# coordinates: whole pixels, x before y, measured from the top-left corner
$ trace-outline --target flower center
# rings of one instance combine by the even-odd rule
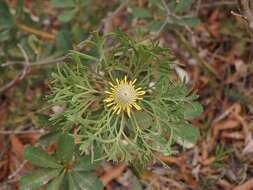
[[[126,105],[133,103],[135,99],[135,89],[131,86],[127,84],[121,84],[123,85],[119,85],[115,90],[115,100],[119,103]]]

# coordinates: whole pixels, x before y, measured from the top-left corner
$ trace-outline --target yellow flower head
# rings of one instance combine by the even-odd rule
[[[107,103],[107,106],[112,106],[114,113],[120,114],[122,112],[126,111],[129,117],[130,117],[130,111],[133,107],[137,110],[141,110],[141,107],[135,102],[143,98],[141,96],[145,94],[145,90],[143,92],[141,88],[136,88],[135,90],[135,86],[134,83],[136,82],[136,78],[134,81],[127,81],[127,77],[125,76],[123,80],[120,80],[116,79],[117,84],[108,83],[111,85],[111,92],[105,91],[105,93],[109,94],[107,98],[103,101]]]

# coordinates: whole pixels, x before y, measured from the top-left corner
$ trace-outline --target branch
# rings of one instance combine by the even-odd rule
[[[14,65],[22,65],[23,67],[22,71],[16,76],[13,80],[1,87],[0,88],[0,93],[1,93],[9,89],[19,82],[23,80],[25,77],[27,73],[28,69],[29,69],[34,66],[45,65],[57,63],[61,63],[63,61],[67,58],[67,56],[63,56],[55,59],[49,59],[51,60],[45,59],[47,60],[41,60],[33,63],[29,63],[28,57],[24,50],[19,46],[20,49],[24,56],[25,60],[25,61],[8,62],[1,65],[1,67],[4,67]]]
[[[23,63],[23,68],[21,72],[11,81],[2,87],[0,89],[0,93],[5,91],[12,87],[13,86],[18,82],[22,80],[23,80],[23,79],[25,76],[29,67],[29,61],[28,56],[23,48],[19,43],[18,46],[22,53],[25,59],[25,61]]]
[[[46,40],[53,41],[55,41],[56,37],[54,34],[52,34],[42,31],[35,29],[23,24],[17,24],[18,28],[24,32],[33,34],[38,36]]]

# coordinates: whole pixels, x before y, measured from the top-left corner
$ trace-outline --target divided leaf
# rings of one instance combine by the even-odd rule
[[[76,13],[76,9],[72,9],[70,10],[66,10],[61,13],[58,17],[61,22],[65,22],[66,23],[70,21],[71,21],[72,17],[73,19]]]
[[[62,161],[62,163],[66,163],[70,161],[72,159],[74,150],[74,142],[73,137],[72,137],[68,134],[62,134],[60,137],[57,148],[56,149],[56,153],[55,155],[57,159]]]
[[[197,141],[199,136],[199,132],[197,128],[192,125],[188,123],[177,123],[173,128],[173,136],[175,141],[182,146],[186,148],[191,148],[195,145]]]
[[[68,173],[68,189],[71,190],[80,190],[80,188],[77,183],[74,179],[72,173]]]
[[[61,175],[60,175],[53,179],[51,181],[48,185],[46,189],[47,190],[59,190],[60,188],[60,186],[63,180],[65,173],[63,172],[62,171]]]
[[[92,177],[89,173],[85,173],[73,172],[73,175],[74,179],[78,184],[81,189],[92,190],[102,190],[103,188],[103,186],[101,182],[97,177],[93,176]]]
[[[85,156],[81,158],[80,158],[76,163],[73,169],[75,171],[90,171],[94,170],[99,166],[101,162],[100,160],[94,161],[92,163],[91,157],[89,156]]]
[[[51,132],[50,132],[46,134],[41,136],[38,141],[39,144],[46,146],[50,144],[52,144],[56,142],[57,142],[61,135],[60,131],[53,131]]]
[[[28,146],[30,147],[26,147],[24,153],[24,158],[33,164],[33,165],[46,168],[60,168],[62,167],[58,162],[57,164],[57,160],[41,149],[36,147],[32,147]]]
[[[203,108],[202,105],[197,102],[193,102],[192,104],[187,104],[184,108],[184,118],[188,120],[191,119],[192,119],[198,116],[203,112]]]
[[[20,186],[19,184],[20,190],[30,190],[35,189],[45,184],[50,180],[58,175],[61,170],[59,169],[42,169],[32,172],[25,176],[22,176],[20,179]]]

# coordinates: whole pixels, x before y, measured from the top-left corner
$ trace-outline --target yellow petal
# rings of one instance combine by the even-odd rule
[[[131,107],[127,106],[127,113],[129,117],[131,117],[130,114],[130,108]]]
[[[133,105],[137,110],[141,110],[141,107],[135,103]]]

